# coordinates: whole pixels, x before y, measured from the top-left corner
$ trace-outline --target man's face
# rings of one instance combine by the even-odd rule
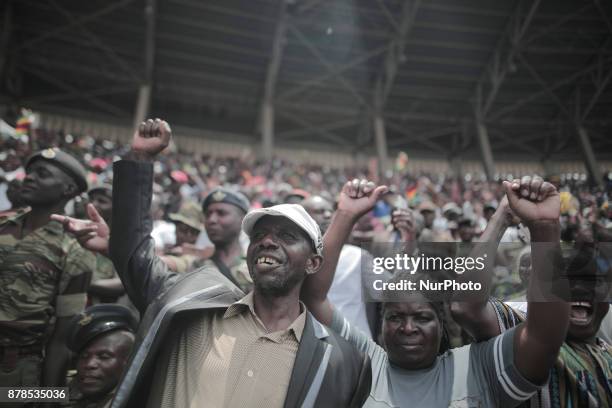
[[[79,354],[77,365],[77,378],[78,386],[82,393],[87,397],[102,397],[112,391],[117,385],[125,367],[130,353],[133,342],[133,336],[127,332],[115,331],[96,338],[89,343]]]
[[[112,197],[108,193],[101,191],[96,191],[89,194],[90,201],[106,222],[110,225],[112,216]]]
[[[71,196],[68,190],[70,185],[74,185],[73,180],[59,168],[47,161],[43,160],[36,160],[28,166],[26,170],[27,174],[24,180],[20,192],[22,201],[28,205],[35,206],[53,205]]]
[[[241,229],[241,224],[245,214],[242,210],[232,204],[224,203],[213,203],[207,206],[205,214],[205,225],[207,233],[211,241],[216,245],[220,245],[227,244],[234,240],[239,236]]]
[[[176,230],[175,229],[176,237],[176,245],[179,246],[186,243],[189,244],[195,244],[199,235],[200,231],[188,225],[178,221],[175,222]]]
[[[275,216],[264,216],[256,222],[251,233],[249,246],[247,252],[247,261],[250,274],[254,282],[255,290],[274,296],[282,296],[287,294],[304,280],[307,269],[317,270],[320,265],[321,257],[315,255],[313,250],[312,243],[304,231],[287,218]]]
[[[572,301],[570,312],[570,324],[568,329],[567,338],[584,342],[593,342],[603,320],[609,309],[609,303],[601,300],[607,299],[610,288],[609,284],[610,280],[609,275],[592,273],[584,271],[570,271],[568,275]]]
[[[471,225],[467,225],[463,224],[465,225],[460,225],[458,230],[458,234],[462,242],[471,242],[474,236],[474,229]]]
[[[326,234],[325,233],[330,224],[333,212],[332,204],[320,196],[313,196],[303,201],[302,205],[306,210],[311,217],[316,221],[320,228],[322,234]]]
[[[518,272],[520,280],[524,285],[528,284],[532,269],[531,253],[529,252],[522,255],[519,260]]]
[[[442,337],[442,326],[432,305],[426,302],[419,303],[415,302],[403,302],[399,303],[385,303],[382,329],[383,341],[390,360],[394,365],[410,370],[430,367],[434,362],[439,350]]]
[[[424,226],[427,228],[432,228],[435,218],[435,212],[430,210],[422,210],[421,213],[423,217],[424,221]]]

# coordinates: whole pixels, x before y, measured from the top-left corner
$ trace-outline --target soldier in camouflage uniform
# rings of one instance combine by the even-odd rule
[[[67,201],[87,189],[85,170],[75,158],[58,149],[46,149],[31,156],[26,163],[27,174],[21,190],[21,197],[28,207],[0,220],[0,331],[0,386],[57,386],[64,382],[69,353],[63,341],[70,318],[81,311],[86,303],[86,293],[95,265],[95,255],[81,247],[75,238],[65,232],[61,223],[49,220],[52,213],[62,212]]]
[[[206,196],[202,204],[205,220],[206,231],[211,241],[215,246],[215,252],[212,258],[206,260],[194,266],[204,266],[216,269],[231,280],[247,294],[252,288],[253,283],[248,271],[245,252],[240,243],[240,236],[242,220],[248,211],[250,205],[248,200],[242,193],[226,188],[216,188]]]
[[[171,270],[180,273],[184,273],[192,271],[196,262],[201,261],[201,256],[195,247],[195,244],[199,235],[204,229],[202,212],[197,204],[193,202],[188,201],[183,203],[179,212],[170,214],[169,217],[175,224],[176,238],[176,245],[172,248],[166,251],[162,258]]]

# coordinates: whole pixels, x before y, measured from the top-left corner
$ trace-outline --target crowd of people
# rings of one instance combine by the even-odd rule
[[[172,148],[170,125],[158,119],[141,123],[130,145],[39,129],[0,141],[0,387],[69,386],[68,406],[87,407],[178,406],[243,407],[307,406],[320,407],[415,407],[479,406],[612,407],[612,316],[608,312],[612,231],[611,185],[598,189],[579,177],[557,175],[513,177],[503,182],[458,175],[412,174],[396,162],[394,174],[381,177],[368,167],[339,169],[275,160],[266,163],[249,156],[228,158],[195,155]],[[421,253],[431,242],[484,243],[471,249],[493,254],[479,277],[490,290],[490,298],[469,302],[431,300],[423,293],[417,301],[367,302],[363,277],[372,258],[389,255],[389,248],[411,254]],[[549,294],[540,283],[558,281],[569,286]],[[403,278],[397,271],[386,277],[390,282]]]

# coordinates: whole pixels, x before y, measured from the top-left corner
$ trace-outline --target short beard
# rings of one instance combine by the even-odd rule
[[[283,276],[275,275],[273,280],[259,280],[257,276],[253,273],[252,277],[255,288],[258,292],[267,297],[283,297],[287,295],[305,279],[305,272],[299,273],[293,273],[293,272]]]

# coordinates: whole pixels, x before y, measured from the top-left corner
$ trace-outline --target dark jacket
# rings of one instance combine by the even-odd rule
[[[225,308],[244,297],[244,293],[220,273],[203,269],[184,275],[171,273],[155,252],[154,244],[150,234],[152,227],[150,212],[153,177],[152,164],[122,160],[114,164],[113,204],[112,232],[110,244],[111,257],[130,299],[143,315],[137,336],[134,354],[118,388],[112,407],[146,406],[156,362],[162,345],[168,342],[167,336],[176,335],[181,317],[189,313],[205,313],[214,309]],[[361,407],[369,394],[371,383],[371,369],[368,357],[359,352],[343,339],[330,331],[308,314],[303,334],[298,349],[284,407]]]

